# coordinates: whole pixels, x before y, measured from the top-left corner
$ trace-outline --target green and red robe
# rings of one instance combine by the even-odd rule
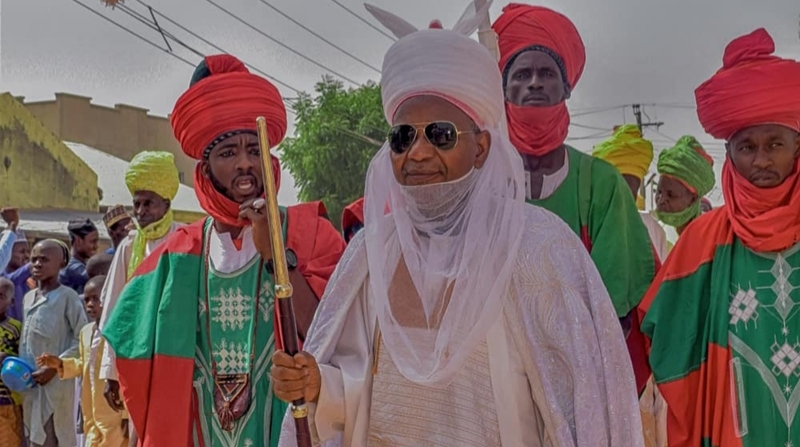
[[[142,262],[123,291],[103,333],[115,352],[121,388],[130,417],[139,437],[140,447],[193,447],[193,426],[195,417],[190,410],[194,396],[193,385],[197,341],[198,301],[201,292],[203,220],[178,230]],[[324,207],[318,201],[287,208],[286,221],[287,225],[286,246],[294,250],[298,258],[298,268],[317,297],[321,297],[345,247],[341,236],[325,217]]]
[[[655,275],[656,259],[648,232],[641,220],[629,187],[617,170],[610,164],[567,146],[569,164],[567,177],[551,196],[544,199],[528,201],[550,211],[562,218],[582,240],[589,251],[608,291],[618,316],[624,317],[639,304]]]
[[[699,217],[682,235],[640,306],[643,317],[642,330],[651,341],[650,362],[656,382],[668,405],[668,441],[670,446],[691,447],[771,447],[800,446],[800,424],[797,417],[800,398],[800,246],[796,245],[778,253],[757,253],[746,247],[734,233],[726,210],[724,206]]]
[[[581,239],[589,252],[609,294],[618,316],[625,319],[622,326],[629,327],[631,331],[626,341],[637,381],[637,389],[641,392],[650,376],[646,355],[644,338],[639,331],[638,316],[634,311],[650,285],[660,265],[647,230],[642,221],[629,187],[616,168],[606,162],[567,146],[569,164],[567,177],[551,196],[544,199],[529,201],[548,210],[561,217]]]

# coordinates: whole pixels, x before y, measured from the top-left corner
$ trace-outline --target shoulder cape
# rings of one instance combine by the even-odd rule
[[[718,312],[711,312],[710,300],[727,299],[734,234],[724,206],[698,217],[683,233],[639,306],[639,313],[642,320],[641,330],[650,340],[650,364],[657,384],[668,405],[668,440],[670,446],[717,446],[732,447],[741,446],[741,440],[735,436],[731,405],[731,385],[729,373],[730,349],[728,345],[728,314],[722,315]]]
[[[191,404],[197,321],[203,230],[203,220],[180,228],[142,262],[121,295],[102,333],[116,354],[120,385],[131,420],[137,431],[140,447],[192,446]],[[345,247],[342,238],[325,216],[324,206],[319,202],[313,202],[287,208],[287,245],[297,253],[299,269],[316,295],[320,298]]]

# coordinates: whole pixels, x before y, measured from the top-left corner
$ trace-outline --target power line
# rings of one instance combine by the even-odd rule
[[[167,16],[161,12],[153,8],[141,0],[135,0],[139,3],[150,10],[154,12],[175,26],[206,44],[219,51],[226,54],[230,54],[230,53],[212,42],[206,39]],[[258,73],[296,93],[300,93],[300,90],[261,70],[243,60],[241,61]]]
[[[335,4],[349,13],[353,16],[373,29],[379,33],[393,41],[397,41],[397,38],[387,33],[365,19],[347,7],[342,4],[337,0],[330,0]]]
[[[577,127],[591,130],[595,130],[607,132],[613,132],[613,129],[600,127],[586,125],[578,123],[572,122],[571,121],[569,125]]]
[[[183,62],[192,67],[197,65],[168,50],[155,43],[115,21],[78,0],[71,0],[77,4],[103,19],[111,23],[148,44]]]
[[[310,29],[265,0],[259,0],[265,5],[285,18],[308,32],[324,42],[365,66],[379,74],[381,73],[381,70],[374,66],[366,62],[344,49]]]
[[[242,24],[296,55],[334,75],[355,85],[361,86],[362,84],[320,63],[278,40],[229,11],[212,0],[205,0]]]

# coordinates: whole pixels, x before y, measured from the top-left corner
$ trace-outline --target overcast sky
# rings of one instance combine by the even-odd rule
[[[563,0],[536,2],[566,14],[575,22],[587,46],[587,68],[568,105],[573,113],[570,144],[587,152],[617,124],[634,121],[630,108],[616,107],[633,103],[647,104],[644,109],[652,120],[665,122],[657,133],[647,128],[646,135],[654,141],[658,151],[683,134],[695,134],[717,160],[717,172],[723,163],[723,147],[701,131],[693,108],[695,88],[721,66],[723,48],[732,38],[764,26],[774,37],[779,55],[800,59],[798,29],[799,1],[790,0]],[[52,99],[55,91],[90,96],[96,104],[124,103],[150,109],[153,114],[165,116],[188,85],[193,67],[129,34],[75,3],[80,2],[165,48],[162,36],[119,9],[104,8],[99,0],[0,0],[0,89],[33,100]],[[224,50],[297,89],[308,92],[326,71],[240,23],[213,3],[320,64],[359,83],[380,78],[378,73],[335,49],[273,11],[260,0],[145,0],[146,4]],[[383,54],[393,42],[348,13],[332,0],[264,0],[373,67],[380,68]],[[396,13],[421,28],[436,17],[449,28],[465,9],[465,0],[373,0],[373,4]],[[220,52],[157,15],[161,27],[204,55]],[[200,57],[170,40],[174,54],[196,65]],[[377,26],[357,0],[337,0]],[[126,0],[127,7],[149,18],[149,11],[137,0]],[[293,188],[286,178],[281,197],[286,203],[294,200]],[[508,1],[495,1],[491,13],[494,19]],[[285,97],[297,96],[290,88],[280,87]],[[717,190],[711,198],[720,202]]]

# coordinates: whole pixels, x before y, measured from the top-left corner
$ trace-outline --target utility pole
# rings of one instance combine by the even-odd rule
[[[635,117],[638,128],[639,128],[640,132],[644,133],[644,127],[655,127],[657,131],[664,123],[662,122],[652,122],[642,123],[642,117],[641,104],[632,104],[633,113]]]

